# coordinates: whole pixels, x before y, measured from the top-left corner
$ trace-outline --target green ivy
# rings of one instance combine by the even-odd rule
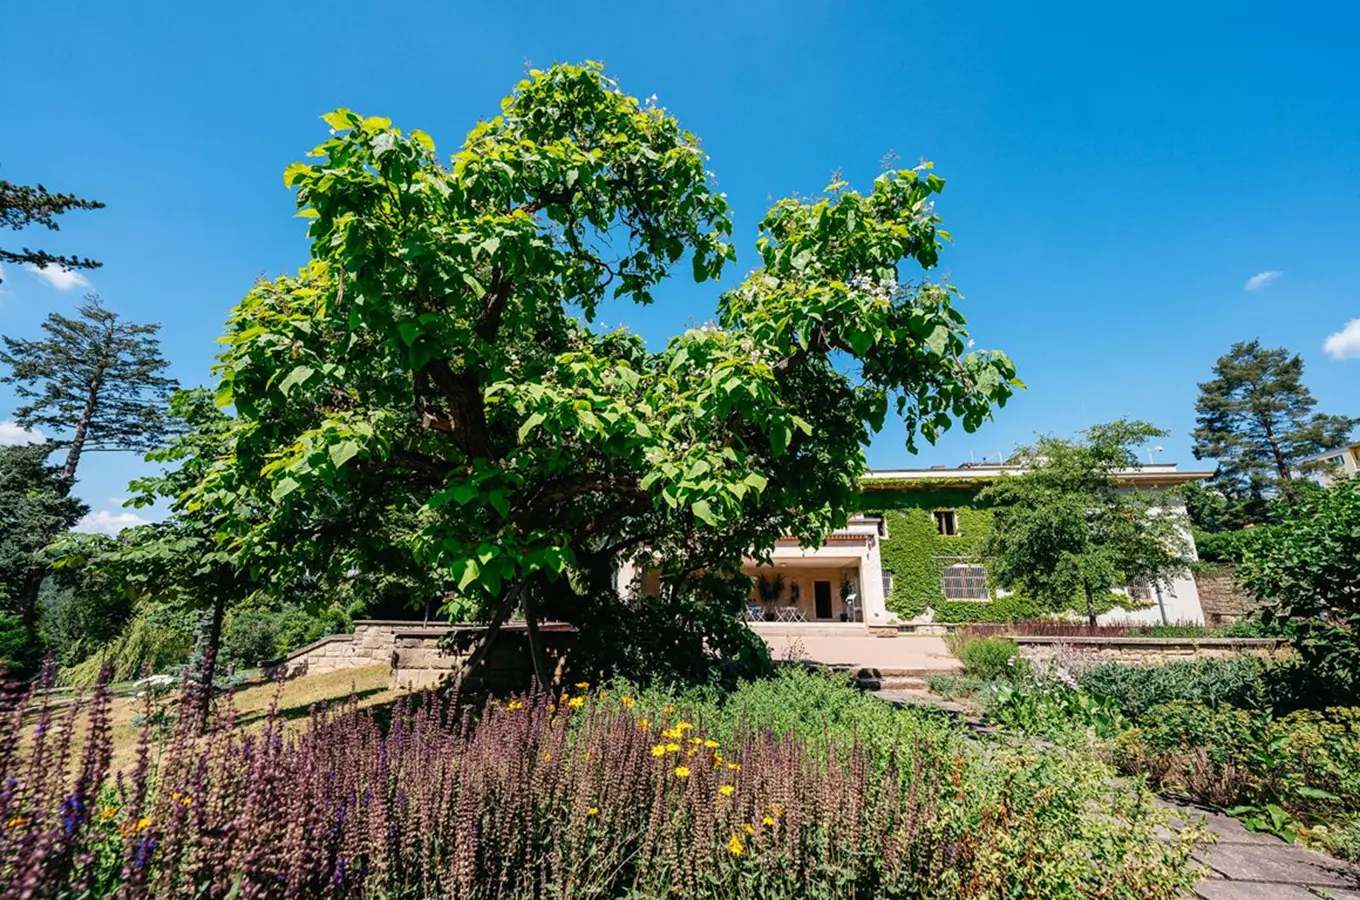
[[[946,565],[972,560],[986,566],[983,552],[994,522],[991,510],[976,508],[976,493],[983,485],[965,487],[905,480],[889,489],[874,489],[865,491],[863,506],[873,514],[884,515],[888,535],[879,543],[883,573],[893,573],[893,589],[885,599],[887,611],[906,621],[933,609],[935,622],[957,624],[984,621],[1011,621],[1042,617],[1053,611],[1052,605],[1019,592],[996,598],[996,585],[989,580],[989,590],[995,599],[986,602],[945,600],[941,572]],[[955,509],[958,535],[940,536],[931,512],[945,509]],[[1113,594],[1096,607],[1100,613],[1127,599]],[[1074,612],[1085,607],[1074,598],[1069,607]]]

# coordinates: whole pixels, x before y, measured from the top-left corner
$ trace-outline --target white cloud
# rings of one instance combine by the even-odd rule
[[[1284,272],[1275,270],[1266,270],[1249,277],[1244,286],[1244,290],[1251,292],[1256,291],[1267,286],[1279,278]]]
[[[100,510],[86,514],[75,526],[73,530],[86,533],[101,533],[111,535],[115,535],[125,528],[141,525],[151,524],[149,520],[129,511],[121,512],[111,512],[107,510]]]
[[[1323,348],[1327,354],[1338,360],[1360,358],[1360,317],[1349,321],[1342,329],[1326,338],[1323,344]]]
[[[46,282],[55,289],[64,291],[77,287],[90,287],[91,283],[79,272],[74,270],[67,270],[57,265],[50,265],[38,266],[31,264],[26,264],[25,269],[35,276]]]
[[[26,429],[12,421],[2,421],[0,425],[0,446],[26,445],[40,443],[47,439],[41,432],[35,429]]]

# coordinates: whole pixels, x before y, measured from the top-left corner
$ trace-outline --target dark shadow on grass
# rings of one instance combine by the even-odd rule
[[[314,701],[308,703],[285,707],[280,707],[277,714],[279,718],[285,721],[293,721],[309,717],[312,709],[323,704],[331,708],[342,707],[352,699],[359,701],[384,692],[388,689],[384,686],[357,691],[328,700]],[[241,715],[237,723],[244,726],[265,720],[269,715],[268,707]]]

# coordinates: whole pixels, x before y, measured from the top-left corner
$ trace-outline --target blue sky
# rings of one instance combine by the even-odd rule
[[[136,320],[160,322],[174,374],[184,383],[205,383],[225,315],[257,276],[292,271],[306,259],[305,229],[281,180],[282,169],[326,137],[320,114],[341,105],[427,131],[450,153],[479,116],[491,115],[527,64],[602,59],[628,92],[662,103],[701,137],[736,213],[739,258],[729,282],[753,266],[755,224],[774,197],[819,191],[838,168],[857,186],[867,185],[890,150],[907,162],[931,158],[949,183],[937,207],[956,239],[941,267],[960,288],[977,345],[1009,351],[1030,388],[975,436],[957,432],[912,458],[891,427],[870,448],[875,467],[950,464],[1003,452],[1040,430],[1062,433],[1122,415],[1146,418],[1173,431],[1158,459],[1188,465],[1196,384],[1233,341],[1254,338],[1304,354],[1307,382],[1326,411],[1360,415],[1360,322],[1360,235],[1360,73],[1352,45],[1360,14],[1351,4],[1279,4],[1148,2],[1112,15],[1103,3],[690,3],[651,10],[638,3],[361,3],[103,4],[50,1],[7,8],[3,46],[9,89],[0,94],[0,176],[102,199],[107,210],[67,215],[58,235],[0,235],[6,246],[23,243],[100,258],[106,266],[86,276],[111,307]],[[651,309],[608,308],[605,322],[626,322],[658,346],[669,334],[712,315],[716,293],[681,272]],[[0,288],[0,333],[32,336],[48,311],[73,309],[85,288],[60,289],[11,265]],[[138,459],[105,454],[83,462],[79,492],[95,510],[114,514]],[[14,399],[0,387],[0,421],[10,416]]]

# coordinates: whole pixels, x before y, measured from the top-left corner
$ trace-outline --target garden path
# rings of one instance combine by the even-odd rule
[[[1217,837],[1217,842],[1196,852],[1195,857],[1204,868],[1204,877],[1195,888],[1198,900],[1360,900],[1360,865],[1345,862],[1268,835],[1252,833],[1238,820],[1212,809],[1172,800],[1159,800],[1160,805],[1176,814],[1176,826],[1194,824],[1203,818],[1205,827]],[[978,719],[962,706],[921,690],[881,691],[880,697],[895,704],[928,705],[943,709],[960,718],[976,730],[985,730]]]

